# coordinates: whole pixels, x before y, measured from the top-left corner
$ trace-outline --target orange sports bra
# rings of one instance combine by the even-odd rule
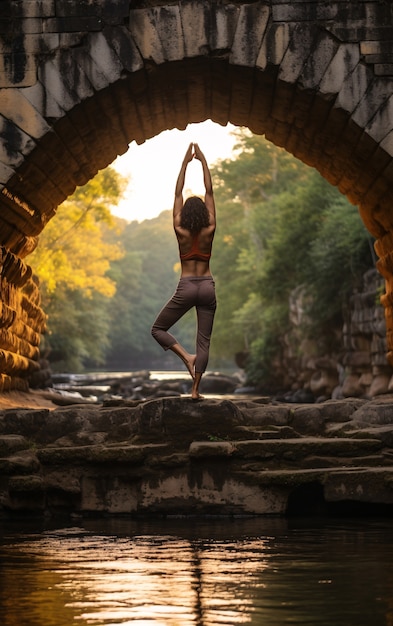
[[[198,245],[198,234],[193,236],[192,242],[192,246],[190,251],[184,254],[180,254],[180,260],[184,260],[209,261],[211,257],[211,253],[204,253],[199,250]]]

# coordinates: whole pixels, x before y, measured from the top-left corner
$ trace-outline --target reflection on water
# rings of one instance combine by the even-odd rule
[[[393,551],[391,521],[325,522],[289,523],[285,520],[185,520],[161,520],[153,523],[118,520],[84,522],[82,527],[39,530],[0,526],[0,626],[138,625],[166,626],[254,624],[264,626],[281,626],[288,624],[319,626],[393,626]]]

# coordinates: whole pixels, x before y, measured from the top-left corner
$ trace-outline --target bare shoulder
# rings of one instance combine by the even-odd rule
[[[178,240],[178,241],[183,242],[187,241],[191,236],[189,231],[185,229],[178,225],[175,225],[174,228],[176,236]]]

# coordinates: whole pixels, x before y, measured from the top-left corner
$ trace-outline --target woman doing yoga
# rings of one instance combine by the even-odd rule
[[[215,287],[209,264],[216,225],[215,204],[211,176],[205,157],[197,144],[191,143],[183,160],[176,184],[173,211],[173,224],[179,247],[181,266],[181,276],[175,293],[161,311],[152,327],[152,335],[165,350],[171,349],[184,363],[193,379],[191,395],[193,400],[201,399],[199,392],[200,381],[208,363],[210,341],[216,307]],[[181,317],[195,306],[197,319],[196,354],[190,354],[168,331]],[[183,190],[187,166],[195,158],[201,162],[205,189],[204,201],[196,196],[189,197],[183,203]]]

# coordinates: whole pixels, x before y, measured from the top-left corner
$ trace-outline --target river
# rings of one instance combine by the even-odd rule
[[[388,519],[327,519],[289,520],[281,518],[223,519],[182,518],[149,520],[118,519],[80,520],[73,525],[52,522],[43,527],[32,522],[0,523],[0,626],[68,626],[72,625],[205,626],[248,624],[263,626],[383,626],[393,626],[393,541],[392,522]]]

